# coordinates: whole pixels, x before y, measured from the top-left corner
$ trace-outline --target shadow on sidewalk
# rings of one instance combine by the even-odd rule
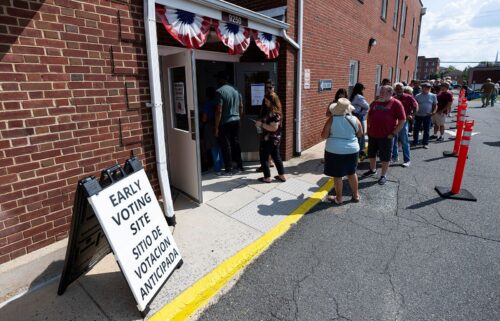
[[[496,141],[498,142],[484,142],[484,144],[489,146],[496,147],[500,147],[500,141]]]
[[[432,199],[415,204],[407,207],[406,209],[408,209],[413,210],[418,209],[440,202],[444,200],[445,199],[438,196]]]

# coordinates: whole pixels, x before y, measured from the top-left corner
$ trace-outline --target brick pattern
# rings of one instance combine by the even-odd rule
[[[38,1],[0,0],[0,264],[50,244],[67,236],[71,218],[74,193],[78,180],[90,175],[99,175],[98,171],[116,163],[123,163],[132,152],[141,159],[157,190],[155,172],[151,112],[144,104],[149,100],[149,88],[143,19],[142,1],[94,1],[54,0]]]

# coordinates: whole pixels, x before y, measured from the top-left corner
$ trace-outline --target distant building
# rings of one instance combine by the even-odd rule
[[[461,82],[463,79],[463,71],[459,70],[454,70],[447,72],[446,68],[443,68],[442,71],[444,72],[443,75],[445,77],[450,77],[452,81],[454,81]]]
[[[423,79],[429,79],[431,75],[439,73],[440,69],[439,70],[440,64],[440,60],[438,57],[432,58],[427,58],[424,56],[418,56],[417,63],[417,78],[422,80]]]
[[[468,78],[468,84],[473,84],[474,83],[478,85],[484,83],[487,78],[491,78],[492,82],[496,82],[500,81],[500,65],[494,66],[479,66],[470,68]]]

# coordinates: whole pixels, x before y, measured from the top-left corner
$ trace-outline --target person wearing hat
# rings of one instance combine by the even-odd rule
[[[330,176],[334,178],[335,195],[329,195],[327,199],[336,204],[342,204],[342,193],[343,187],[342,177],[347,176],[352,193],[351,202],[359,202],[360,198],[358,190],[358,180],[356,172],[360,147],[357,138],[364,134],[361,124],[357,118],[351,115],[355,108],[347,98],[340,98],[336,103],[332,103],[329,108],[331,114],[325,124],[322,131],[321,138],[326,139],[325,150],[325,162],[324,171],[325,175]]]
[[[481,86],[481,93],[482,107],[487,107],[490,103],[490,101],[493,97],[495,89],[495,85],[492,83],[491,78],[487,78],[485,83]],[[494,103],[492,103],[492,108],[494,105]]]
[[[228,83],[229,76],[226,72],[221,71],[216,76],[218,83],[220,86],[217,90],[215,99],[216,105],[215,122],[214,135],[219,141],[222,152],[225,168],[225,175],[232,175],[233,160],[237,163],[238,171],[244,171],[239,140],[240,120],[243,110],[242,96],[235,88]]]
[[[393,90],[392,86],[388,85],[381,88],[380,95],[378,99],[371,103],[367,116],[367,131],[369,139],[368,146],[368,157],[370,164],[370,169],[363,174],[364,177],[376,174],[376,157],[378,153],[382,166],[381,175],[378,181],[379,185],[384,185],[387,181],[386,177],[389,165],[394,137],[400,132],[404,125],[406,120],[406,116],[403,105],[398,100],[393,97]]]
[[[421,93],[415,96],[417,102],[419,107],[415,115],[414,124],[413,141],[412,146],[416,146],[419,141],[419,134],[422,127],[423,127],[423,141],[422,139],[423,148],[428,149],[430,127],[431,123],[431,116],[436,112],[437,102],[437,98],[435,94],[431,93],[431,84],[426,82],[426,83],[421,84],[422,89]]]
[[[453,100],[453,95],[449,89],[449,84],[446,82],[442,82],[441,85],[439,94],[437,96],[437,104],[436,113],[432,117],[432,122],[434,126],[434,134],[429,138],[436,139],[436,141],[444,141],[445,124],[446,116],[451,112],[451,108]],[[440,136],[437,135],[439,131]]]

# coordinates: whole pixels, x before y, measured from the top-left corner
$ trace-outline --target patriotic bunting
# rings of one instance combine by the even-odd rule
[[[206,17],[201,17],[193,13],[182,10],[169,8],[162,6],[156,6],[156,11],[159,15],[163,24],[169,33],[178,41],[188,48],[199,48],[204,45],[207,40],[209,31],[210,31],[211,19]]]
[[[214,25],[218,37],[229,49],[229,54],[241,54],[245,52],[249,46],[250,42],[250,30],[242,26],[236,24],[223,22],[219,21],[214,21]]]
[[[229,50],[229,54],[243,54],[248,48],[250,44],[252,34],[257,47],[264,53],[267,59],[273,59],[279,56],[279,52],[280,44],[276,36],[269,33],[258,31],[256,30],[252,31],[246,27],[237,24],[215,20],[207,17],[203,17],[187,11],[169,8],[161,5],[156,5],[156,12],[167,31],[172,35],[172,37],[188,48],[200,48],[206,43],[210,30],[212,24],[218,37]]]
[[[280,45],[278,41],[276,36],[268,33],[257,31],[253,31],[253,37],[256,44],[261,50],[266,55],[267,59],[272,59],[276,58],[279,54],[279,49]]]

